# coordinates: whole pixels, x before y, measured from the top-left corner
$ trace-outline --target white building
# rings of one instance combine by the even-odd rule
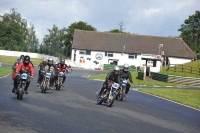
[[[141,58],[149,58],[154,59],[158,57],[157,55],[163,51],[164,55],[170,60],[170,64],[181,64],[185,63],[190,62],[193,57],[193,52],[182,39],[183,38],[163,37],[152,36],[138,35],[127,34],[113,33],[101,32],[91,31],[75,30],[74,35],[72,49],[71,58],[71,62],[75,64],[78,67],[94,69],[95,68],[103,68],[103,64],[111,64],[124,65],[122,64],[127,63],[130,65],[138,66],[142,66],[147,62]],[[151,63],[153,66],[153,62],[149,61],[148,60],[147,65],[151,66]],[[94,61],[100,62],[99,64],[95,65]],[[155,70],[151,70],[155,72],[160,71],[157,69]],[[158,63],[157,66],[161,66]]]

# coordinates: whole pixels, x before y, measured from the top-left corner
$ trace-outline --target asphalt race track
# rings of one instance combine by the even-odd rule
[[[24,95],[23,100],[18,100],[15,94],[11,93],[13,85],[13,80],[11,79],[11,75],[0,79],[0,133],[75,133],[200,133],[200,111],[189,108],[178,104],[155,97],[135,91],[131,90],[126,98],[122,101],[115,101],[113,107],[107,107],[104,105],[97,105],[95,92],[99,90],[102,85],[103,81],[94,81],[83,78],[82,75],[99,74],[103,72],[77,69],[73,70],[73,74],[68,75],[64,86],[60,91],[54,90],[48,90],[46,94],[42,94],[40,90],[36,85],[38,69],[35,69],[35,77],[31,82],[29,88],[29,95]]]

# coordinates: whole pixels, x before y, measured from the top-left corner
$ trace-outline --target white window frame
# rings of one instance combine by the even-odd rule
[[[86,55],[86,50],[80,50],[79,53],[81,55]],[[82,53],[81,54],[81,52],[82,52]]]
[[[114,56],[113,52],[107,52],[107,57],[113,57]],[[108,56],[111,55],[113,56]]]
[[[90,51],[90,54],[87,54],[87,51],[88,50],[80,50],[79,53],[80,55],[91,55],[91,51],[89,49],[88,51]]]
[[[128,58],[131,59],[137,59],[137,55],[135,54],[128,54]]]

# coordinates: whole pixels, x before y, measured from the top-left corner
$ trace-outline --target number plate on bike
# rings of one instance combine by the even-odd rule
[[[24,74],[21,74],[21,79],[27,79],[28,75],[26,73],[22,73]]]
[[[59,74],[60,77],[63,77],[64,75],[63,71],[62,73],[61,71]]]
[[[126,86],[127,82],[125,79],[123,82],[122,80],[122,85],[125,86]]]
[[[118,83],[114,83],[112,86],[113,88],[118,89],[119,88],[119,84]]]
[[[44,75],[48,78],[52,77],[51,76],[51,73],[47,73]]]

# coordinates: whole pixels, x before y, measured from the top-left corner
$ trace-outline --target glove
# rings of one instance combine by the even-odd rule
[[[129,81],[132,83],[133,83],[133,81]]]
[[[34,76],[33,75],[29,77],[31,77],[33,80]]]

